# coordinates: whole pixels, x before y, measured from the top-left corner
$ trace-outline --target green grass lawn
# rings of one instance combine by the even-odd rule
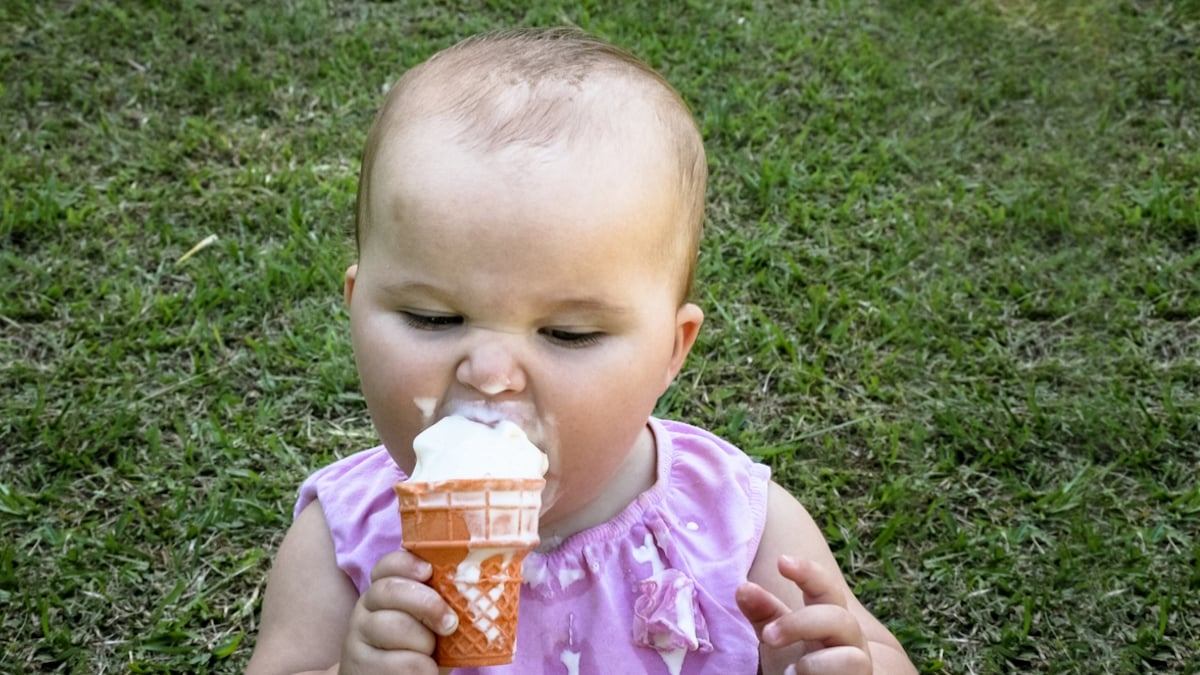
[[[897,633],[922,672],[1197,672],[1200,632],[1200,10],[1195,2],[1032,0],[628,3],[392,2],[13,2],[0,11],[0,672],[241,672],[252,647],[263,586],[301,479],[316,467],[374,442],[357,386],[341,301],[341,274],[352,259],[351,227],[358,154],[383,88],[407,67],[467,34],[494,27],[572,23],[634,50],[664,72],[695,109],[706,139],[713,180],[696,297],[709,317],[696,351],[660,411],[712,428],[771,465],[818,519],[862,600]],[[210,234],[219,239],[181,264],[177,259]]]

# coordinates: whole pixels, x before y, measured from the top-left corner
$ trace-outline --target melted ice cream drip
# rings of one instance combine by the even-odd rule
[[[660,555],[658,547],[651,533],[648,530],[645,535],[643,545],[633,548],[632,555],[637,562],[650,564],[652,568],[652,572],[649,578],[655,578],[660,577],[665,568]]]
[[[499,615],[498,604],[503,594],[503,586],[497,584],[486,590],[480,586],[481,566],[484,561],[495,555],[503,555],[505,567],[510,563],[512,554],[510,550],[472,549],[457,567],[455,578],[455,587],[466,600],[473,625],[488,638],[489,643],[494,642],[501,634],[495,622]]]
[[[560,660],[566,668],[567,675],[579,675],[579,669],[581,656],[581,652],[574,650],[574,612],[568,614],[567,641],[567,646],[560,654]]]

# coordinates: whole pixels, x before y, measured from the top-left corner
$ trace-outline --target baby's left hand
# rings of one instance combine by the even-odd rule
[[[781,556],[778,562],[779,572],[803,591],[804,606],[792,609],[776,596],[753,582],[744,583],[735,594],[740,609],[754,627],[762,644],[762,672],[766,674],[785,673],[806,674],[827,673],[870,674],[874,668],[868,642],[858,621],[847,607],[847,601],[833,574],[810,561]]]

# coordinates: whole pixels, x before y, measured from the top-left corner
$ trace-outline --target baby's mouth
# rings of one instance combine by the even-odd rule
[[[460,416],[482,424],[494,427],[501,422],[508,421],[518,425],[528,435],[532,438],[535,431],[539,431],[541,426],[525,405],[466,402],[464,403],[452,403],[445,406],[440,417],[451,416]]]
[[[523,402],[449,401],[439,407],[437,400],[432,398],[414,398],[414,403],[422,413],[422,427],[427,428],[442,418],[457,415],[479,423],[494,427],[503,421],[509,421],[519,426],[531,442],[549,456],[552,467],[556,465],[557,446],[554,422],[552,418],[543,420],[529,403]]]
[[[502,421],[511,421],[528,433],[531,427],[541,426],[530,422],[537,417],[528,412],[525,404],[499,403],[492,403],[473,401],[449,402],[441,406],[435,397],[414,398],[414,404],[421,413],[422,427],[428,427],[443,418],[453,416],[463,417],[475,422],[494,427]]]

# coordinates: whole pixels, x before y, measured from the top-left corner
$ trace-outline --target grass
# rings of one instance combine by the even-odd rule
[[[353,255],[349,233],[358,155],[382,88],[406,67],[471,32],[513,24],[576,24],[632,49],[661,69],[693,105],[706,137],[713,179],[697,297],[710,317],[696,351],[660,411],[716,429],[768,464],[814,513],[864,602],[898,634],[922,672],[1195,672],[1200,635],[1200,259],[1200,14],[1193,2],[975,0],[967,2],[683,3],[613,8],[594,3],[422,2],[6,3],[0,11],[0,419],[0,672],[240,672],[252,648],[263,584],[301,478],[314,468],[373,442],[348,346],[339,277]],[[176,259],[211,233],[219,240],[180,264]]]

